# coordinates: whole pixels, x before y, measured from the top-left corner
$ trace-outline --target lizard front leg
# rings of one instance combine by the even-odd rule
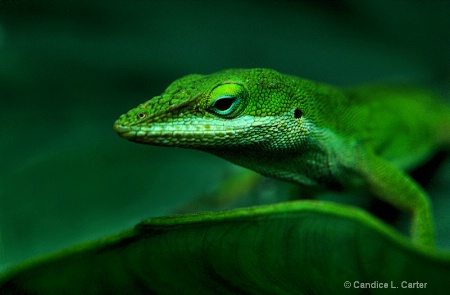
[[[430,246],[434,246],[435,242],[435,233],[432,213],[429,198],[420,186],[408,175],[391,163],[369,151],[359,151],[354,159],[357,159],[348,167],[362,177],[369,191],[378,198],[403,211],[411,212],[412,218],[411,233],[413,242],[423,245]]]

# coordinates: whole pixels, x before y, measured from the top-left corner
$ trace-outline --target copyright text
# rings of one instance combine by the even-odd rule
[[[398,288],[407,289],[426,289],[427,287],[427,283],[425,282],[418,282],[420,281],[410,282],[406,281],[396,282],[392,281],[388,282],[378,282],[380,281],[366,282],[355,281],[353,282],[348,281],[344,282],[344,288],[366,289],[376,289],[389,288],[394,289]]]

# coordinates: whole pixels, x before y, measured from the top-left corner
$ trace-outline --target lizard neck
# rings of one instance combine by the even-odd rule
[[[330,152],[318,142],[308,140],[295,148],[287,150],[265,150],[258,147],[252,146],[234,148],[230,147],[203,150],[207,152],[227,160],[233,163],[255,171],[262,175],[300,184],[311,189],[317,190],[327,188],[338,189],[342,188],[333,175],[335,163],[334,158],[330,156]]]

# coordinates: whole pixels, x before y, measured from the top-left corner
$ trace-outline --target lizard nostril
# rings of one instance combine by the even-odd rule
[[[148,115],[144,112],[142,112],[138,114],[137,117],[139,119],[143,119]]]

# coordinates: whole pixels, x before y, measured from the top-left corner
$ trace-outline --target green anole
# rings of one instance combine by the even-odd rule
[[[114,124],[114,129],[122,137],[135,142],[153,145],[182,147],[203,150],[267,176],[298,183],[309,193],[315,193],[325,190],[362,188],[369,191],[376,197],[400,209],[412,213],[411,239],[421,245],[434,246],[434,228],[430,202],[422,188],[404,172],[421,164],[435,152],[450,145],[450,108],[437,100],[431,92],[407,86],[376,85],[345,89],[282,74],[270,69],[231,69],[208,75],[188,75],[172,83],[163,93],[140,105],[120,117]]]

